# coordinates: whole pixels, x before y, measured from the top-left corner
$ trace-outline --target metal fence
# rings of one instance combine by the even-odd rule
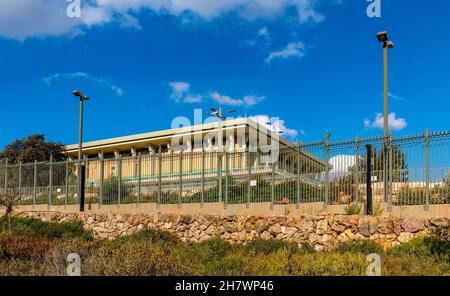
[[[220,202],[226,207],[230,204],[245,204],[249,207],[252,203],[267,202],[271,204],[295,204],[299,206],[304,203],[323,202],[324,206],[366,201],[368,176],[371,182],[374,203],[387,203],[388,207],[404,205],[423,205],[426,211],[430,204],[450,204],[450,178],[449,145],[450,132],[426,132],[421,134],[398,137],[383,137],[357,138],[346,141],[331,141],[328,132],[323,141],[280,148],[275,161],[267,161],[266,153],[251,150],[218,152],[210,151],[149,154],[140,154],[134,157],[122,156],[110,159],[83,159],[86,166],[86,198],[88,203],[101,205],[117,205],[135,203],[177,204],[196,203],[201,205],[205,203]],[[0,194],[13,193],[22,195],[21,204],[32,205],[44,204],[50,205],[66,205],[78,203],[77,184],[78,161],[21,163],[12,165],[6,160],[0,166]],[[371,159],[367,159],[368,148],[372,153]],[[367,176],[369,162],[371,174]]]

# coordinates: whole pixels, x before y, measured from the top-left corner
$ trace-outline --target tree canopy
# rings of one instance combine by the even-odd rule
[[[12,164],[16,164],[21,161],[25,163],[37,161],[46,161],[50,160],[50,156],[53,156],[54,161],[62,161],[66,159],[66,157],[64,153],[65,147],[62,143],[52,142],[45,142],[45,136],[41,134],[35,134],[27,137],[23,139],[17,140],[5,146],[4,150],[0,154],[0,158],[4,159],[8,159],[8,162]]]

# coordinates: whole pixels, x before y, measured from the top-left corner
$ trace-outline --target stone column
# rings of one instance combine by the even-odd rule
[[[232,171],[233,171],[235,159],[235,155],[233,153],[235,150],[235,146],[234,135],[229,135],[228,138],[228,149],[227,151],[232,154],[231,155],[229,159],[229,170]]]
[[[155,168],[155,150],[154,146],[150,145],[148,145],[149,155],[149,173],[152,178],[155,174],[154,168]]]
[[[187,170],[190,174],[192,171],[192,163],[193,153],[191,138],[187,139],[187,150],[186,152],[188,153],[187,162]]]
[[[173,173],[173,150],[171,144],[167,144],[168,151],[169,155],[169,172],[171,176]]]
[[[131,164],[131,176],[133,180],[136,176],[135,170],[136,162],[137,153],[136,148],[132,147],[131,148],[131,153],[132,157]]]
[[[118,176],[119,161],[120,153],[118,150],[114,150],[114,159],[115,157],[114,166],[114,172],[113,176],[116,177]]]
[[[247,149],[246,136],[244,135],[240,137],[239,142],[239,150],[242,156],[241,159],[241,169],[246,169],[247,165],[247,156],[246,151]]]
[[[208,169],[211,170],[212,170],[213,153],[212,155],[212,153],[214,149],[212,142],[212,137],[208,137],[207,142],[208,140],[208,145],[207,149],[208,153]]]

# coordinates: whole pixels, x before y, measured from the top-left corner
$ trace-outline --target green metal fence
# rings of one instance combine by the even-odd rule
[[[388,207],[406,205],[423,205],[426,211],[430,204],[450,204],[450,177],[449,144],[450,132],[426,132],[420,134],[388,138],[380,137],[360,138],[344,141],[333,141],[327,132],[323,141],[301,144],[295,147],[282,147],[278,150],[265,153],[265,149],[250,149],[239,151],[211,151],[144,154],[107,159],[100,158],[83,160],[86,166],[86,201],[97,206],[148,203],[181,205],[188,203],[202,204],[209,203],[222,203],[226,207],[231,204],[246,204],[249,208],[252,203],[294,204],[298,207],[305,203],[321,202],[324,206],[366,201],[367,145],[372,148],[371,170],[373,198],[375,203],[387,203]],[[9,163],[5,159],[0,166],[0,194],[13,193],[22,195],[21,204],[30,205],[66,205],[78,203],[77,186],[78,161],[19,163]]]

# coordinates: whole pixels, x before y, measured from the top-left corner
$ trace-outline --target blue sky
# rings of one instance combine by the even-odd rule
[[[221,105],[226,109],[236,109],[239,116],[278,117],[286,136],[306,142],[321,139],[328,128],[336,139],[381,134],[378,113],[383,112],[382,51],[376,40],[377,31],[388,30],[396,46],[390,53],[390,104],[391,122],[396,134],[409,134],[423,131],[427,127],[433,130],[448,129],[450,102],[450,1],[421,1],[381,0],[381,18],[369,18],[365,12],[369,3],[364,0],[319,1],[309,0],[218,0],[214,2],[203,0],[170,1],[152,0],[81,0],[81,18],[69,18],[66,14],[67,2],[62,0],[0,0],[0,82],[2,114],[0,118],[0,146],[33,133],[43,133],[51,140],[69,144],[77,142],[78,122],[78,102],[70,92],[77,87],[92,98],[85,106],[85,141],[170,128],[173,117],[184,116],[193,119],[194,109]]]

